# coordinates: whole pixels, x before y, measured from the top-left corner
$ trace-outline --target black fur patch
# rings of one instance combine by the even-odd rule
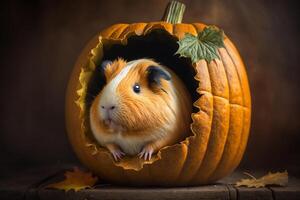
[[[165,80],[169,81],[171,80],[171,76],[170,73],[163,69],[157,66],[149,66],[147,70],[148,76],[148,82],[150,86],[153,84],[160,85],[161,83],[161,79],[165,79]]]

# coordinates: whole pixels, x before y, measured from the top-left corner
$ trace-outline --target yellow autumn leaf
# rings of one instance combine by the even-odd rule
[[[288,172],[287,171],[281,172],[273,173],[269,172],[268,174],[258,179],[257,179],[253,176],[247,173],[244,173],[251,177],[251,179],[241,179],[240,181],[236,182],[236,186],[242,186],[259,188],[260,187],[264,187],[268,185],[275,185],[282,186],[286,186],[288,182]]]
[[[53,188],[68,191],[73,189],[73,190],[77,191],[94,186],[98,179],[97,177],[93,177],[91,173],[86,172],[82,171],[76,167],[72,170],[74,171],[66,171],[64,175],[65,175],[65,180],[64,180],[60,182],[50,184],[47,186],[45,187],[49,188]]]

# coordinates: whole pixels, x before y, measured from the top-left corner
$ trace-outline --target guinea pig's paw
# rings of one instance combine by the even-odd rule
[[[107,148],[110,152],[114,158],[115,161],[119,161],[124,155],[125,157],[125,154],[117,145],[113,144],[110,144],[106,145]]]
[[[138,155],[139,157],[144,159],[145,160],[150,160],[154,151],[154,148],[150,145],[146,145]]]
[[[120,150],[115,150],[117,151],[111,152],[115,160],[115,161],[119,161],[124,155],[125,157],[125,153]]]

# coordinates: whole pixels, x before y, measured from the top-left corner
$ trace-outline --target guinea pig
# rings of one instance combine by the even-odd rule
[[[188,91],[180,79],[169,69],[150,59],[140,59],[127,62],[120,58],[113,61],[104,61],[101,67],[106,80],[106,84],[92,102],[90,109],[90,125],[92,133],[101,146],[106,147],[117,162],[125,155],[136,155],[145,160],[150,160],[153,154],[165,146],[174,144],[179,142],[186,138],[190,126],[192,105],[191,99]]]

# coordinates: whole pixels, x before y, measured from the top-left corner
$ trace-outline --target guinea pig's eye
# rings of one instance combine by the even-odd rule
[[[136,83],[133,87],[133,91],[136,93],[140,93],[140,85]]]

